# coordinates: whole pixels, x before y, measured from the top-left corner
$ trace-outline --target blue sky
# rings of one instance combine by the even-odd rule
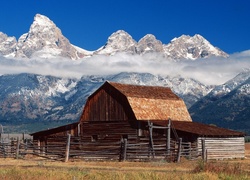
[[[14,36],[18,38],[24,33],[28,32],[30,26],[33,21],[35,14],[39,13],[48,17],[61,29],[63,34],[69,39],[71,43],[87,50],[95,50],[104,45],[110,35],[114,32],[121,29],[127,32],[137,41],[145,35],[150,33],[154,35],[165,44],[169,43],[172,38],[181,36],[183,34],[189,35],[200,34],[213,44],[226,52],[230,54],[250,49],[250,0],[178,0],[115,0],[101,1],[94,0],[90,1],[76,0],[22,0],[6,0],[1,2],[0,21],[0,31],[5,33],[10,36]]]

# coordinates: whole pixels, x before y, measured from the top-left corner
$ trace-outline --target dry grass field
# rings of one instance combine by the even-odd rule
[[[194,161],[190,161],[183,159],[181,163],[168,163],[163,161],[157,162],[85,162],[81,161],[75,162],[67,162],[67,163],[42,159],[37,158],[27,157],[24,159],[0,159],[0,180],[37,180],[41,179],[52,180],[71,180],[100,179],[108,179],[137,180],[144,179],[142,180],[153,179],[158,180],[167,179],[200,180],[233,179],[250,179],[250,146],[249,142],[246,146],[246,159],[241,159],[218,161],[210,161],[205,163],[200,160]]]

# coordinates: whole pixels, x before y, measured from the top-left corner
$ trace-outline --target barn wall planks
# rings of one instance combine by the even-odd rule
[[[105,87],[102,89],[98,90],[92,98],[89,98],[84,108],[84,110],[80,121],[124,121],[132,118],[133,119],[135,118],[132,112],[131,107],[128,106],[128,102],[126,97],[117,91],[115,88],[108,86],[109,87]]]
[[[207,138],[199,137],[198,140],[198,146],[200,150],[202,145],[201,142],[203,138],[205,141],[205,147],[207,158],[208,159],[221,159],[240,158],[244,158],[245,156],[245,148],[244,137],[235,137],[221,138],[205,137]]]

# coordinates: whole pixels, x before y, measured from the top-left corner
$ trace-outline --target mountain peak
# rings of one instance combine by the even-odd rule
[[[199,39],[206,39],[204,37],[199,34],[196,34],[192,37],[195,37]]]
[[[45,16],[40,14],[36,14],[33,22],[30,27],[29,32],[24,34],[18,39],[16,51],[16,57],[29,58],[33,57],[46,58],[52,58],[61,57],[73,59],[77,59],[81,58],[85,55],[83,49],[73,46],[66,37],[64,37],[61,31],[49,18]]]
[[[45,16],[40,14],[36,14],[34,18],[34,20],[33,24],[36,24],[42,26],[48,26],[55,25],[49,18]]]
[[[108,38],[115,36],[120,36],[125,35],[126,36],[130,36],[126,31],[122,30],[117,30],[116,32],[112,33],[110,37]]]
[[[5,56],[8,57],[14,57],[14,55],[16,43],[17,42],[15,37],[9,37],[5,34],[1,32],[0,33],[0,54]]]
[[[142,39],[141,37],[141,41],[143,39],[149,39],[156,40],[156,37],[152,34],[146,34]]]
[[[204,58],[212,56],[215,56],[228,57],[228,54],[215,47],[208,41],[202,36],[200,34],[196,34],[193,36],[185,35],[181,35],[180,37],[172,39],[170,43],[164,46],[165,53],[166,53],[168,58],[173,59],[189,59],[194,60],[198,58]]]
[[[163,54],[163,45],[161,41],[157,40],[155,36],[151,34],[148,34],[146,35],[142,38],[139,40],[137,47],[137,51],[139,54],[143,54],[151,52],[162,52]]]
[[[133,40],[132,36],[125,31],[123,30],[119,30],[115,32],[111,34],[112,35],[108,38],[108,42],[106,43],[113,43],[115,41],[123,40],[136,41],[134,40]]]
[[[135,53],[136,44],[137,44],[135,40],[132,38],[133,37],[123,30],[118,30],[110,35],[105,45],[103,46],[94,53],[99,54],[104,54],[111,55],[118,52],[125,52],[133,54]]]

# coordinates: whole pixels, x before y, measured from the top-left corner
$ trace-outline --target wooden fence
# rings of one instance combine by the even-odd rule
[[[203,145],[204,147],[205,155],[202,155],[207,159],[220,159],[239,158],[244,158],[245,156],[245,144],[244,137],[235,137],[221,138],[212,137],[208,138],[198,138],[198,147],[201,151]],[[202,146],[202,142],[204,143]]]
[[[197,142],[192,143],[184,142],[180,139],[177,141],[171,140],[170,146],[169,150],[165,147],[167,146],[166,138],[158,138],[154,139],[154,146],[151,145],[148,137],[130,137],[122,138],[115,135],[103,138],[100,140],[96,140],[92,137],[78,137],[67,135],[69,136],[51,137],[47,138],[46,142],[42,143],[38,141],[22,140],[17,139],[0,143],[0,157],[5,158],[9,157],[16,158],[28,158],[28,155],[32,155],[59,161],[78,160],[83,160],[88,161],[92,160],[99,161],[97,160],[120,161],[149,161],[162,160],[178,162],[184,157],[191,160],[203,157],[204,152],[198,144]]]
[[[19,136],[17,139],[11,139],[3,141],[0,142],[0,157],[3,158],[11,157],[18,158],[26,154],[30,151],[30,144],[32,141],[26,139],[24,140],[20,140]]]

